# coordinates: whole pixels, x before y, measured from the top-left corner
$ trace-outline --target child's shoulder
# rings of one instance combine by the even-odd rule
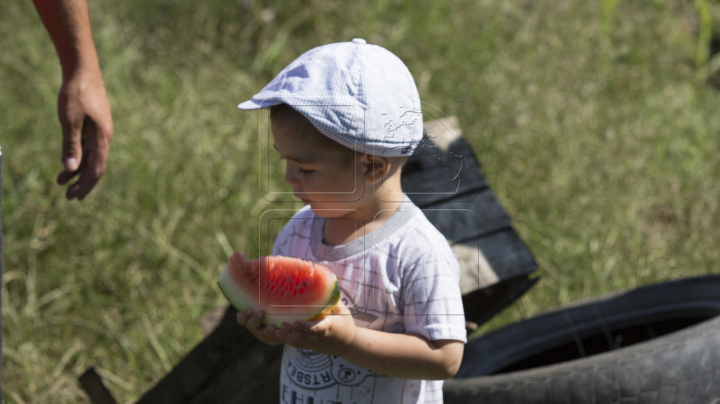
[[[389,248],[390,252],[388,261],[393,261],[392,266],[398,268],[396,276],[402,279],[401,289],[429,286],[428,279],[437,284],[439,277],[453,285],[459,285],[460,269],[459,263],[446,238],[428,219],[422,209],[414,205],[405,207],[406,222],[393,236]]]
[[[402,219],[405,223],[394,235],[395,243],[398,248],[408,251],[412,251],[412,255],[417,256],[426,255],[431,253],[436,254],[445,254],[453,256],[452,251],[448,242],[444,235],[429,221],[421,209],[412,203],[408,203],[402,207],[399,213],[406,216]]]

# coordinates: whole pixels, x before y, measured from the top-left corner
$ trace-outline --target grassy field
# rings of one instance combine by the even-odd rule
[[[317,45],[360,37],[390,49],[406,62],[417,81],[422,100],[452,116],[456,114],[495,192],[540,265],[541,283],[481,330],[488,330],[577,299],[670,279],[720,272],[720,181],[720,92],[702,79],[720,16],[717,4],[689,0],[629,2],[536,1],[376,2],[363,7],[356,2],[205,1],[131,0],[120,2],[90,1],[94,31],[116,126],[107,174],[85,202],[67,202],[53,179],[59,170],[60,130],[54,108],[61,75],[53,47],[28,0],[0,2],[0,142],[3,154],[4,275],[2,281],[3,352],[2,390],[8,403],[88,403],[75,378],[94,364],[122,403],[135,400],[202,338],[197,320],[204,311],[225,302],[214,282],[232,249],[254,253],[260,240],[258,216],[270,206],[258,178],[258,114],[237,111],[236,104],[250,97],[299,54]],[[274,176],[272,186],[283,186]]]

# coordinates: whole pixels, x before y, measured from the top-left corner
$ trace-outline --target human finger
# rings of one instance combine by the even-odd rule
[[[82,157],[81,139],[85,116],[75,108],[65,94],[61,93],[58,105],[58,114],[62,129],[63,134],[62,145],[61,160],[66,172],[72,172],[77,171]]]
[[[81,173],[84,171],[87,166],[88,162],[88,156],[89,156],[87,143],[84,138],[82,141],[83,157],[77,170],[68,174],[71,177],[78,176],[78,180],[71,184],[66,191],[66,198],[69,200],[76,197],[81,185],[80,184]]]
[[[251,330],[255,330],[255,331],[260,329],[263,327],[262,323],[265,317],[265,313],[261,310],[254,315],[249,318],[246,324],[246,327]]]
[[[307,342],[311,342],[317,340],[320,336],[318,332],[307,331],[303,329],[300,329],[284,321],[282,328],[282,330],[287,333],[295,339],[299,341]]]
[[[63,130],[63,140],[61,160],[65,169],[58,174],[57,181],[58,185],[63,185],[70,181],[74,177],[80,173],[80,168],[82,160],[82,151],[80,131],[80,128],[75,128],[69,123],[62,124]],[[79,152],[75,150],[79,148]]]
[[[315,333],[321,331],[316,326],[324,319],[316,319],[318,320],[304,321],[296,320],[292,325],[297,329],[301,331]]]
[[[345,304],[344,304],[341,299],[336,306],[331,310],[329,314],[336,315],[352,315],[352,314]]]
[[[237,312],[236,319],[240,325],[244,326],[246,325],[249,318],[253,316],[253,312],[250,308],[241,312]]]
[[[284,343],[291,346],[303,349],[307,347],[306,343],[295,338],[283,329],[278,329],[275,334],[278,339]]]
[[[109,152],[111,134],[105,129],[100,128],[93,120],[87,119],[84,126],[83,133],[83,138],[87,140],[83,149],[84,155],[81,163],[80,176],[78,180],[68,191],[68,198],[76,197],[80,200],[84,199],[97,183],[105,172],[107,160]]]
[[[78,170],[74,171],[63,171],[59,173],[56,180],[59,185],[63,185],[69,181],[74,177],[79,174]]]
[[[263,330],[263,333],[269,338],[275,338],[276,331],[278,330],[275,326],[271,325],[267,325]]]

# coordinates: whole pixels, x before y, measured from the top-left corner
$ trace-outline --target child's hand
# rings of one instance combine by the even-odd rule
[[[319,353],[340,356],[349,351],[353,343],[356,331],[356,326],[350,311],[341,301],[333,310],[331,314],[319,319],[311,321],[295,321],[292,325],[286,322],[282,323],[282,329],[276,332],[277,337],[286,344],[303,349],[309,349]]]
[[[270,345],[277,345],[283,343],[276,335],[277,328],[271,325],[263,326],[262,322],[266,314],[261,310],[254,315],[253,310],[249,309],[238,313],[236,317],[239,324],[246,327],[258,340]]]

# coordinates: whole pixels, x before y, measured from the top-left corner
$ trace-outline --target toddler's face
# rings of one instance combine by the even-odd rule
[[[322,134],[300,114],[293,111],[271,115],[271,126],[275,147],[286,162],[285,181],[292,186],[293,194],[304,202],[310,204],[313,210],[324,209],[354,209],[354,205],[362,198],[364,185],[363,175],[357,161],[355,152],[336,143]],[[315,212],[322,216],[329,217],[342,216],[342,211],[337,214],[330,212]]]

